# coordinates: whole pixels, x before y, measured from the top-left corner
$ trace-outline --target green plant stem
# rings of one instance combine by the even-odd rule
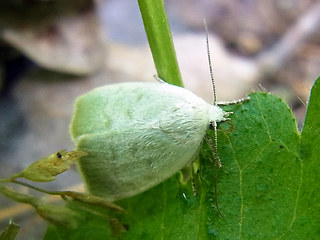
[[[18,184],[32,189],[37,191],[51,195],[60,195],[63,199],[63,192],[57,191],[49,191],[39,188],[23,182],[18,181],[18,180],[13,179],[12,178],[10,182]]]
[[[71,191],[50,191],[39,188],[31,185],[27,183],[21,182],[17,180],[12,178],[13,179],[0,179],[0,182],[8,182],[18,184],[46,194],[53,195],[59,195],[62,199],[67,200],[67,196],[75,200],[86,203],[100,206],[104,207],[121,212],[125,212],[125,210],[121,207],[111,202],[109,202],[104,199],[90,194]]]
[[[158,77],[167,82],[179,86],[183,86],[183,84],[180,73],[177,61],[173,43],[163,0],[138,0],[138,2],[149,44],[153,57],[155,66],[157,70]]]
[[[4,179],[0,179],[0,182],[6,182],[7,183],[12,181],[12,179],[8,178],[2,178]]]
[[[32,189],[40,192],[52,195],[61,195],[62,198],[63,192],[59,191],[49,191],[39,188],[36,187],[26,183],[22,182],[19,181],[14,178],[9,178],[5,179],[0,179],[0,182],[13,183],[21,185]]]

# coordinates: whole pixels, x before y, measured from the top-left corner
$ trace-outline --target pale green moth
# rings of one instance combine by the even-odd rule
[[[199,150],[208,129],[213,128],[216,132],[216,124],[226,120],[229,113],[222,110],[216,103],[215,98],[213,104],[209,104],[186,89],[163,82],[153,83],[121,83],[97,88],[77,99],[71,126],[71,133],[77,149],[89,153],[79,160],[79,166],[86,183],[89,192],[112,201],[136,195],[164,181],[193,162]],[[219,162],[216,152],[217,147],[215,138],[214,150],[215,158]],[[244,101],[242,100],[233,102],[236,103]],[[212,72],[210,63],[210,72]]]
[[[111,200],[115,200],[131,196],[146,190],[167,179],[193,161],[198,151],[211,122],[220,122],[226,120],[227,113],[217,106],[209,104],[186,89],[165,83],[123,83],[98,88],[79,98],[76,103],[76,108],[71,127],[72,137],[78,149],[87,152],[88,156],[84,157],[78,162],[90,192],[99,196],[105,197]]]

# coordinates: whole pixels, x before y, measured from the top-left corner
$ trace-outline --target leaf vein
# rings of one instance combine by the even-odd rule
[[[242,183],[242,170],[236,156],[235,151],[232,144],[230,137],[225,133],[224,133],[228,141],[232,152],[233,158],[238,168],[239,174],[239,189],[240,203],[240,207],[239,218],[240,216],[239,223],[239,239],[241,239],[242,231],[243,213],[243,200]]]

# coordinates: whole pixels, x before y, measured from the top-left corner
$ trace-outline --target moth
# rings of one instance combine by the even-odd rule
[[[217,154],[217,123],[225,121],[230,113],[222,110],[217,103],[209,51],[208,36],[206,31],[207,48],[214,95],[213,103],[208,103],[186,89],[163,82],[145,83],[138,82],[109,85],[97,88],[82,96],[77,99],[71,126],[71,134],[77,149],[89,153],[79,160],[79,166],[89,192],[93,194],[113,201],[133,196],[145,191],[169,178],[189,164],[193,162],[199,151],[208,129],[212,129],[216,132],[213,141],[213,152],[216,163],[220,164]],[[232,102],[232,104],[241,103],[247,99],[243,99]]]

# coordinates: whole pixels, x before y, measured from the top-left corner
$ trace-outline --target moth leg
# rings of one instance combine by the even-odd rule
[[[159,82],[162,83],[167,83],[168,84],[165,80],[161,79],[158,75],[154,74],[156,75],[153,75],[154,79]]]
[[[239,100],[229,101],[220,101],[216,104],[219,106],[224,106],[233,105],[245,102],[250,100],[250,97],[244,97],[246,98],[237,99]]]
[[[205,137],[204,139],[209,147],[212,153],[213,157],[213,166],[214,174],[213,178],[214,188],[214,198],[217,211],[220,217],[223,217],[218,204],[217,186],[218,178],[218,171],[222,166],[220,159],[217,153],[217,139],[216,137],[217,131],[215,131],[215,141],[213,142],[209,135],[205,135]],[[215,125],[215,130],[216,128],[216,123]]]
[[[192,188],[193,192],[194,197],[195,196],[197,195],[197,191],[195,186],[194,177],[194,169],[193,164],[188,164],[188,165],[184,167],[181,171],[182,177],[182,183],[186,183],[187,181],[191,179]]]
[[[182,170],[181,168],[182,178],[182,182],[185,183],[189,180],[193,178],[193,173],[192,175],[193,169],[192,164],[187,164]]]
[[[214,143],[210,137],[206,133],[205,138],[204,138],[212,153],[214,161],[214,166],[218,166],[216,167],[221,168],[222,166],[220,159],[217,153],[217,148],[216,148]]]

